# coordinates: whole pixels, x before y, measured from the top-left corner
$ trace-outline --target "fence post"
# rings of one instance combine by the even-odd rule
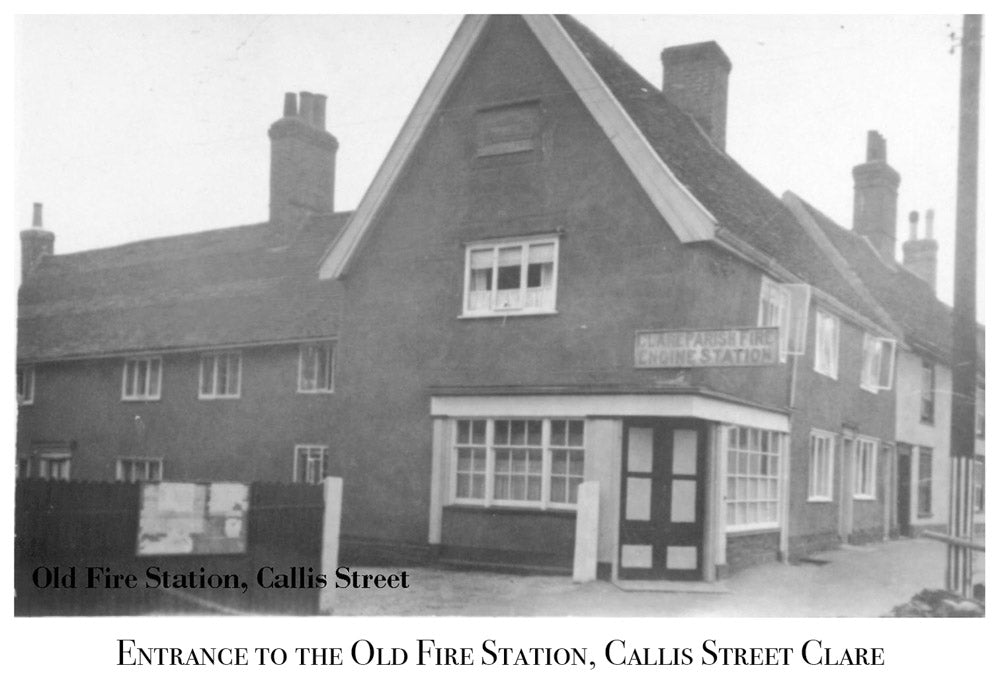
[[[334,609],[335,581],[335,572],[338,566],[342,503],[343,478],[338,477],[326,477],[323,482],[324,506],[321,553],[321,572],[327,576],[327,586],[320,591],[319,600],[319,613],[327,615],[332,614]]]
[[[585,481],[578,486],[577,501],[573,577],[573,581],[579,583],[596,581],[599,522],[599,481]]]

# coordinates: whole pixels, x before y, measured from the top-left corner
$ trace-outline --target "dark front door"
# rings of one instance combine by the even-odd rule
[[[620,529],[619,577],[623,579],[700,579],[702,570],[705,502],[705,425],[697,420],[679,419],[636,419],[625,421],[623,439],[623,464]]]
[[[911,536],[911,481],[912,459],[912,446],[899,444],[897,454],[898,475],[897,498],[897,522],[901,536]]]

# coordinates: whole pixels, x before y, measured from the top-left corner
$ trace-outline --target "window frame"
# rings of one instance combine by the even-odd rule
[[[558,476],[570,480],[579,477],[576,486],[586,480],[587,456],[586,450],[587,430],[586,418],[576,417],[542,417],[522,416],[500,417],[469,417],[450,418],[450,436],[449,503],[453,505],[487,508],[508,508],[556,512],[576,512],[577,502],[554,501],[551,496],[553,475],[553,453],[563,451],[579,451],[582,455],[582,474],[578,475],[567,472]],[[526,422],[541,421],[540,446],[527,445],[527,431],[524,445],[502,445],[498,449],[537,448],[541,451],[540,498],[536,500],[529,499],[495,498],[496,458],[498,447],[495,443],[496,422]],[[461,448],[481,448],[485,450],[485,460],[483,472],[483,498],[458,496],[459,452]],[[553,445],[552,422],[566,422],[566,445]],[[579,445],[569,445],[569,429],[567,425],[572,422],[578,422],[582,425]],[[473,444],[471,425],[477,422],[485,422],[484,438],[481,444]],[[459,425],[463,422],[470,423],[470,443],[459,443]],[[464,473],[472,475],[478,474],[473,463],[471,471]]]
[[[853,439],[853,476],[852,498],[856,500],[877,500],[877,495],[878,450],[879,446],[878,439],[867,437],[859,436]],[[871,448],[870,460],[871,464],[870,471],[866,476],[863,471],[865,458],[862,448]]]
[[[815,372],[837,381],[839,372],[840,329],[840,319],[835,315],[817,308],[815,320],[814,367]],[[827,322],[831,324],[830,336],[833,341],[830,345],[830,362],[822,362],[825,366],[821,367],[821,346],[825,330],[822,326],[822,322]]]
[[[115,481],[124,483],[157,482],[163,480],[163,457],[129,456],[121,456],[116,459],[115,472]],[[129,463],[133,465],[141,464],[145,466],[145,471],[146,477],[142,479],[134,478],[125,476],[124,463]],[[150,467],[155,464],[156,470],[156,478],[150,477]]]
[[[917,446],[916,460],[917,458],[916,487],[917,491],[916,512],[918,518],[928,518],[933,516],[933,467],[934,463],[933,448],[926,446]],[[926,488],[927,506],[923,505],[924,492]],[[924,477],[925,460],[927,473]]]
[[[127,402],[160,401],[162,393],[163,361],[162,356],[146,356],[144,357],[133,357],[125,358],[123,362],[121,394],[121,400]],[[145,391],[141,393],[129,393],[128,388],[128,375],[130,363],[139,366],[140,362],[146,366]],[[150,394],[152,378],[148,374],[153,361],[157,362],[156,390],[155,394]]]
[[[815,429],[810,432],[810,442],[807,491],[807,502],[814,503],[832,503],[834,498],[834,470],[838,445],[837,434]],[[825,467],[822,478],[817,471],[817,441],[825,442],[827,447]],[[818,484],[819,477],[824,481],[826,491],[821,493],[818,489],[825,488]]]
[[[883,390],[891,390],[893,383],[894,376],[896,341],[893,339],[874,336],[865,331],[863,337],[861,379],[860,387],[864,390],[875,394]],[[887,380],[886,384],[882,384],[883,378]],[[887,369],[888,373],[883,377]]]
[[[557,310],[560,246],[560,234],[549,234],[492,239],[467,243],[464,248],[464,264],[461,318],[492,318],[516,316],[556,314]],[[526,300],[528,285],[528,260],[531,245],[552,245],[553,256],[550,295],[545,306],[537,307],[524,307],[500,308],[496,307],[499,279],[499,254],[502,249],[519,248],[521,253],[519,294],[523,304]],[[491,267],[491,285],[489,291],[489,306],[485,309],[470,309],[472,277],[472,253],[491,248],[493,256]]]
[[[300,484],[321,485],[329,472],[329,446],[324,444],[295,444],[293,454],[292,483]],[[299,470],[300,454],[303,450],[308,455],[304,458],[306,464],[301,480]],[[307,456],[313,451],[319,452],[321,457],[317,458]],[[319,468],[318,476],[313,472],[316,460],[318,460]]]
[[[919,405],[919,419],[922,424],[935,425],[936,407],[936,365],[934,361],[925,358],[921,360],[921,375]],[[928,370],[930,372],[929,381],[925,374]]]
[[[200,355],[199,364],[198,399],[203,400],[230,399],[240,399],[242,391],[242,352],[238,350],[204,352]],[[235,393],[218,393],[217,389],[218,383],[218,365],[221,357],[235,357],[237,362],[236,387]],[[205,375],[205,364],[210,358],[212,362],[212,392],[204,393]]]
[[[22,376],[30,384],[25,387],[29,389],[25,396],[19,390],[17,396],[18,406],[24,406],[33,405],[35,396],[35,385],[36,371],[34,365],[29,364],[18,366],[16,372],[18,389],[22,388],[21,387]]]
[[[791,336],[791,294],[785,286],[770,279],[766,276],[762,276],[760,294],[758,302],[758,310],[757,325],[761,327],[770,327],[777,326],[779,330],[779,362],[786,362],[790,349],[788,343]],[[778,323],[769,323],[774,319],[767,319],[769,307],[773,307],[778,315]]]
[[[70,481],[71,477],[72,461],[72,455],[66,454],[49,454],[41,453],[33,458],[35,472],[32,476],[51,481]],[[60,468],[55,477],[52,472],[54,465]]]
[[[336,341],[330,340],[322,340],[305,343],[301,343],[299,347],[297,387],[297,393],[306,394],[331,394],[335,392],[335,359]],[[321,386],[317,378],[313,388],[304,387],[305,380],[303,377],[306,352],[309,347],[319,351],[327,350],[327,369],[328,387]]]
[[[782,504],[783,498],[782,477],[787,457],[787,434],[775,430],[735,425],[726,425],[724,434],[726,459],[724,497],[723,501],[725,513],[723,522],[727,533],[735,533],[761,531],[772,531],[780,529],[782,520]],[[750,502],[773,504],[776,518],[772,520],[740,523],[730,521],[730,513],[738,515],[740,502],[746,504],[748,513]],[[773,474],[749,473],[751,453],[763,456],[765,452],[761,449],[760,434],[768,434],[772,440],[768,447],[776,447],[776,452],[770,450],[766,452],[766,457],[776,456],[776,468]],[[745,480],[748,487],[750,479],[756,482],[764,481],[774,487],[774,497],[755,498],[734,496],[730,495],[730,481],[738,488],[740,478]],[[747,454],[747,473],[739,473],[740,453]],[[758,448],[754,451],[751,441],[753,431],[758,433]],[[744,449],[741,444],[741,429],[746,431],[747,445]],[[736,475],[730,469],[734,462],[731,456],[735,452]],[[734,431],[738,445],[734,448],[732,442]],[[763,457],[759,457],[758,468]]]

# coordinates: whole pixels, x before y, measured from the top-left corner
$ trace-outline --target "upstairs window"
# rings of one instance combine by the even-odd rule
[[[780,361],[785,361],[788,353],[788,339],[790,312],[790,297],[788,292],[783,286],[764,277],[762,281],[758,315],[758,325],[765,327],[779,327],[782,335],[780,350]]]
[[[293,469],[293,482],[299,483],[318,484],[322,482],[328,471],[328,446],[320,445],[296,445]]]
[[[927,360],[922,361],[922,369],[920,403],[920,421],[927,424],[933,424],[935,415],[935,366],[933,361]]]
[[[817,310],[816,315],[815,352],[815,359],[814,368],[816,372],[834,379],[838,378],[840,321],[837,317],[822,311]]]
[[[299,362],[298,393],[329,393],[334,391],[334,342],[329,342],[302,344],[300,348]]]
[[[241,352],[224,352],[220,353],[205,354],[201,357],[200,370],[199,399],[232,399],[240,397],[241,383]]]
[[[125,360],[123,369],[122,400],[129,401],[142,401],[159,400],[160,396],[162,372],[162,359],[158,356],[148,358],[135,358]]]
[[[28,365],[18,367],[16,372],[17,382],[17,400],[19,405],[28,405],[33,404],[35,383],[35,371],[34,366]]]
[[[523,314],[554,313],[555,309],[558,250],[558,238],[506,241],[494,243],[478,243],[467,247],[464,309],[463,316],[497,316]]]
[[[861,376],[861,388],[870,392],[876,393],[881,390],[887,390],[891,389],[894,376],[895,350],[896,344],[895,340],[875,337],[865,332],[863,342],[863,362]]]
[[[870,439],[858,439],[855,444],[854,485],[853,498],[858,499],[876,499],[876,468],[877,458],[876,453],[877,445],[875,441]]]

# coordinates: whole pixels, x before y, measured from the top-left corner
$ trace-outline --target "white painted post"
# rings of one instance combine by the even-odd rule
[[[573,576],[573,581],[579,583],[590,582],[596,580],[597,574],[597,560],[599,525],[599,481],[585,481],[578,486]]]
[[[342,505],[343,479],[339,477],[326,477],[323,482],[324,507],[320,570],[327,578],[327,587],[320,590],[319,603],[319,613],[329,615],[334,613],[335,573],[338,566]]]

